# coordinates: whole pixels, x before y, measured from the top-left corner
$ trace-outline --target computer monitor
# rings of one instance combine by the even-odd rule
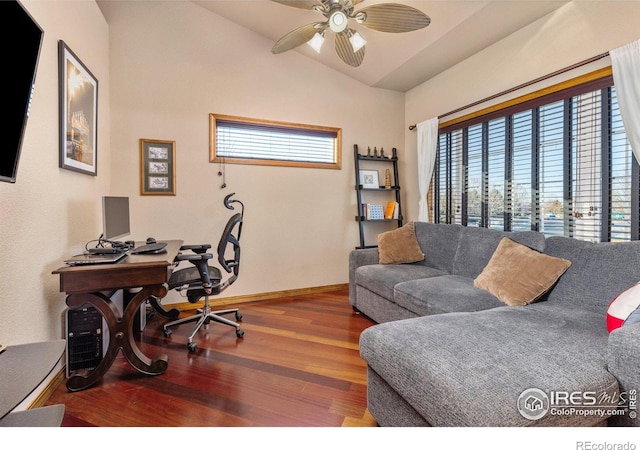
[[[128,197],[103,196],[103,240],[113,241],[130,234],[129,199]]]

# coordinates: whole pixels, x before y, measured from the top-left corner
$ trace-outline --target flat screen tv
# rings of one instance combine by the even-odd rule
[[[0,181],[15,183],[22,144],[28,116],[43,35],[43,31],[19,2],[14,0],[0,0],[0,42],[3,42],[3,63],[2,78],[4,87],[0,94],[3,115],[2,126],[3,144],[0,150]]]

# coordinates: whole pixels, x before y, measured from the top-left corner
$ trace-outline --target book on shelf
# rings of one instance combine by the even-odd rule
[[[379,204],[374,204],[362,203],[362,216],[367,220],[380,220],[384,219],[384,212],[383,205]]]
[[[386,204],[386,206],[384,216],[385,219],[392,219],[397,218],[398,213],[397,208],[398,210],[398,203],[395,201],[391,201]]]
[[[383,206],[380,204],[369,204],[368,207],[368,215],[367,219],[370,220],[382,220],[384,217]]]

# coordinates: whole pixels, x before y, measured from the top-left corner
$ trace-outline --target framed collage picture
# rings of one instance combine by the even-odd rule
[[[175,164],[175,141],[170,141],[147,139],[140,139],[141,165],[141,195],[176,195]]]

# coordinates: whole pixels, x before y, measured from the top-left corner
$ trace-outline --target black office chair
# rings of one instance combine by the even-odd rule
[[[221,316],[231,314],[235,314],[236,321],[240,321],[243,317],[237,308],[217,311],[211,311],[209,296],[218,295],[236,281],[239,272],[240,258],[240,246],[239,242],[242,229],[244,206],[239,200],[232,200],[233,193],[225,196],[224,205],[229,209],[234,210],[233,203],[239,203],[242,207],[241,212],[233,215],[227,223],[220,239],[217,249],[219,265],[228,273],[233,273],[229,278],[223,281],[220,269],[209,265],[208,261],[213,258],[213,254],[205,252],[212,246],[208,244],[198,245],[185,245],[180,248],[190,253],[179,253],[174,262],[188,261],[195,266],[174,271],[170,277],[168,284],[169,288],[178,291],[186,291],[186,296],[189,302],[196,303],[204,296],[205,300],[204,307],[197,314],[167,323],[163,327],[164,336],[169,337],[172,333],[169,327],[189,322],[197,321],[195,328],[189,337],[187,347],[190,352],[194,352],[198,346],[192,341],[195,335],[203,325],[213,321],[234,327],[238,338],[242,338],[244,333],[239,324]],[[226,252],[232,250],[232,259],[227,259]]]

